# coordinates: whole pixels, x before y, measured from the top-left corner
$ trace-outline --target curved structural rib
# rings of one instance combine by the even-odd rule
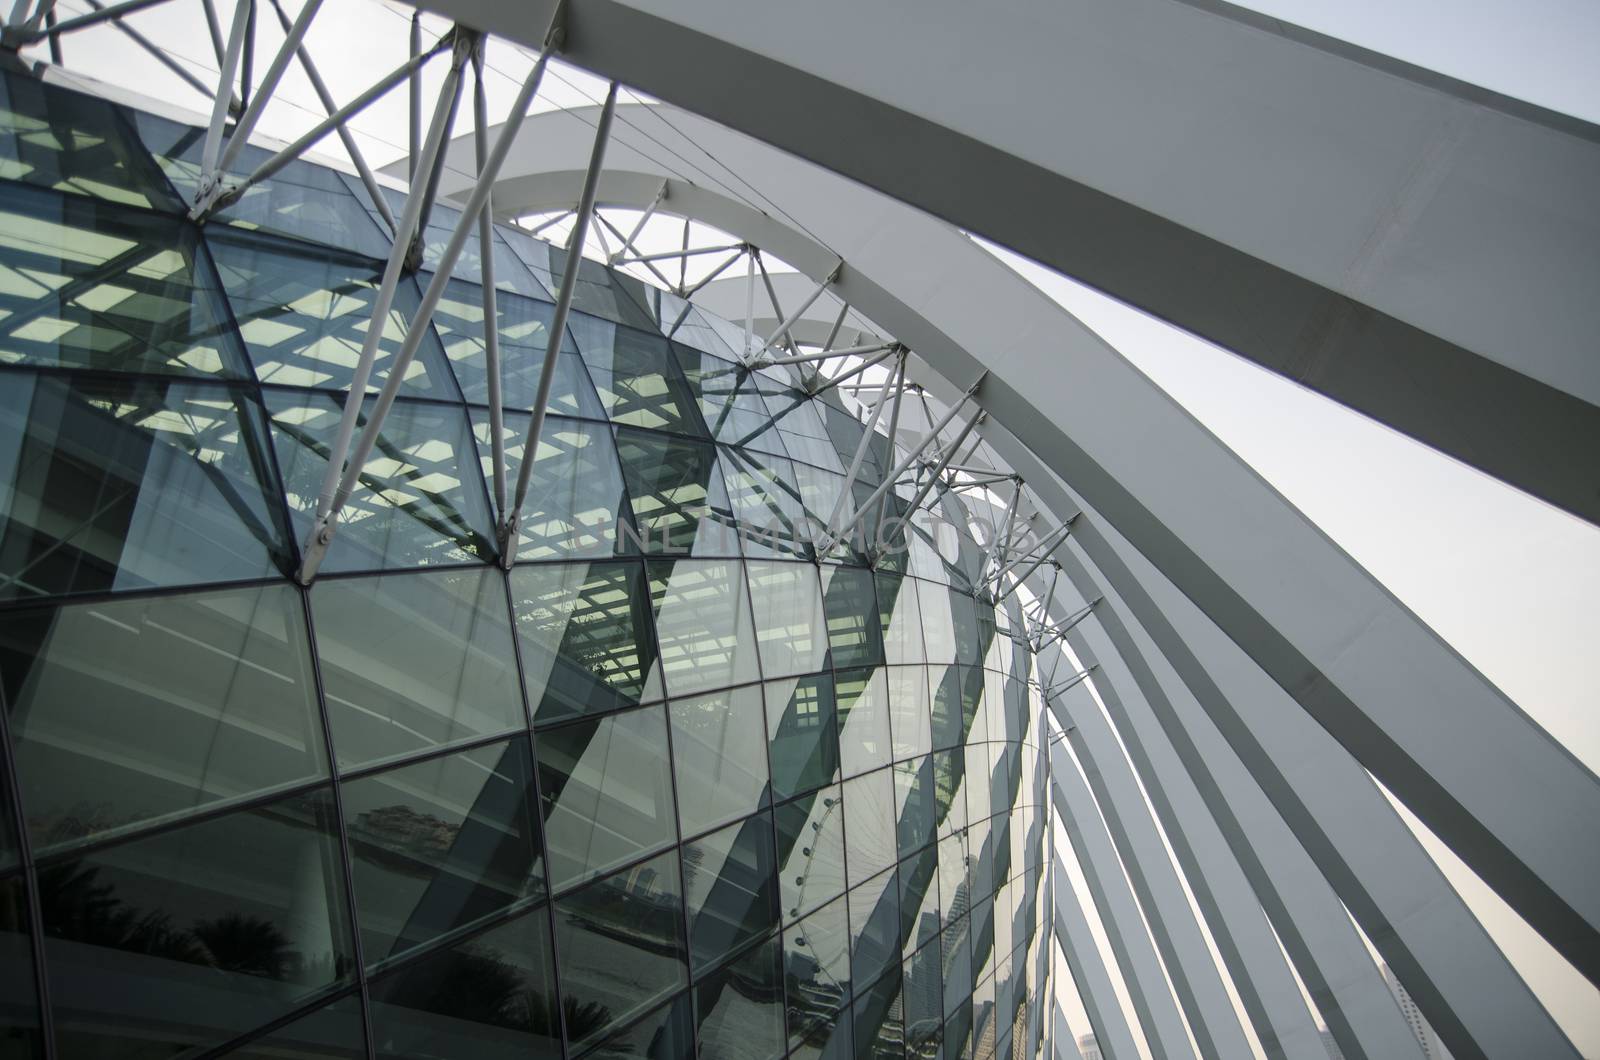
[[[1252,359],[1571,512],[1600,523],[1600,467],[1580,456],[1600,449],[1600,362],[1592,355],[1600,321],[1600,198],[1600,132],[1591,126],[1244,13],[1224,3],[1163,0],[1030,0],[985,11],[981,19],[959,1],[753,5],[733,0],[683,0],[667,7],[630,0],[571,0],[566,58],[792,152],[981,234]],[[423,7],[533,45],[555,1],[420,0]],[[884,61],[913,48],[917,62]]]

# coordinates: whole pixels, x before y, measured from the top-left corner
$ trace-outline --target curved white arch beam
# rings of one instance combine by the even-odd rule
[[[838,294],[914,348],[941,376],[961,386],[989,371],[976,399],[1011,436],[1047,463],[1087,506],[1086,519],[1106,519],[1588,977],[1600,979],[1600,847],[1572,840],[1575,830],[1600,817],[1600,782],[1285,500],[1115,351],[960,233],[916,210],[692,115],[671,111],[677,150],[710,152],[760,190],[764,200],[825,242],[825,248],[775,217],[718,193],[670,180],[673,211],[689,214],[768,249],[816,280],[845,259]],[[496,202],[508,213],[553,208],[573,202],[592,133],[580,114],[553,112],[529,118],[497,185]],[[631,129],[652,107],[621,106],[600,197],[608,203],[650,203],[668,174],[632,145],[661,150]],[[444,194],[460,192],[461,178],[446,169]],[[471,151],[467,137],[450,150]]]
[[[793,6],[726,0],[571,0],[564,58],[773,144],[983,235],[1220,344],[1591,521],[1600,523],[1600,467],[1583,456],[1600,450],[1600,368],[1592,337],[1600,331],[1600,197],[1600,136],[1595,127],[1211,0],[1025,0],[975,11],[961,0],[822,0]],[[417,0],[436,12],[531,45],[543,33],[555,1]],[[710,176],[726,178],[715,151],[681,156]]]

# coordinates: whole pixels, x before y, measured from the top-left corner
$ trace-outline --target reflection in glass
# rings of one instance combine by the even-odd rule
[[[671,354],[666,338],[629,327],[606,325],[574,318],[572,325],[581,352],[603,406],[613,423],[705,437],[706,431],[692,394]],[[585,326],[592,338],[586,342]]]
[[[810,542],[819,528],[807,521],[793,467],[787,459],[729,447],[720,447],[719,452],[733,513],[737,522],[745,555],[753,557],[809,558],[812,553]]]
[[[924,756],[896,764],[894,771],[897,819],[898,855],[903,858],[921,849],[934,840],[936,803],[933,765],[930,757]]]
[[[610,429],[603,425],[551,416],[543,425],[530,487],[519,516],[518,560],[601,558],[637,552],[639,538],[633,526]],[[512,499],[520,470],[531,416],[525,413],[507,413],[503,424],[508,502]],[[491,427],[487,410],[472,409],[472,422],[487,490],[493,489]]]
[[[792,1056],[813,1058],[849,1054],[829,1042],[838,1034],[846,1044],[850,1039],[848,1008],[851,987],[850,938],[846,902],[842,897],[783,931],[785,984],[787,996],[788,1033]]]
[[[839,755],[832,676],[827,673],[806,677],[766,682],[765,691],[768,731],[770,735],[769,755],[774,799],[782,800],[839,780]]]
[[[938,881],[938,848],[928,845],[916,854],[902,861],[898,869],[900,888],[900,943],[903,953],[908,956],[937,939],[942,927]],[[937,948],[935,944],[934,977],[937,982]]]
[[[783,921],[787,923],[797,919],[843,892],[845,888],[844,806],[841,786],[833,785],[778,807],[774,811]]]
[[[903,963],[903,1022],[907,1055],[922,1060],[934,1060],[938,1057],[943,1034],[942,988],[939,947],[936,943],[918,951]]]
[[[269,577],[290,568],[288,534],[273,496],[276,492],[259,405],[239,391],[218,386],[141,379],[113,380],[51,377],[8,372],[0,389],[0,481],[10,486],[0,497],[0,598],[142,588]]]
[[[680,329],[679,340],[673,348],[690,390],[698,400],[700,410],[713,438],[725,444],[776,456],[787,462],[786,451],[759,392],[753,374],[727,360],[707,354],[682,344],[683,333]],[[704,321],[708,319],[696,309],[691,312],[691,319]]]
[[[562,1056],[547,911],[541,906],[509,922],[373,980],[370,991],[374,1055],[397,1059],[470,1057],[491,1060],[558,1060]]]
[[[701,981],[695,987],[700,1060],[772,1060],[783,1055],[786,1046],[782,964],[779,940],[775,934]]]
[[[0,211],[0,364],[54,366],[124,373],[248,378],[248,369],[219,292],[219,285],[199,244],[194,228],[177,220],[121,208],[86,198],[8,185]]]
[[[342,513],[322,568],[324,572],[420,566],[481,561],[495,556],[491,518],[482,481],[472,470],[477,461],[465,408],[399,399],[391,408],[358,483]],[[342,397],[321,393],[267,390],[266,396],[274,439],[297,535],[302,540],[310,529],[330,450],[342,416]],[[359,437],[376,398],[367,398],[356,426]]]
[[[310,591],[317,645],[336,759],[343,771],[410,753],[525,727],[502,579],[493,568],[479,568],[358,578],[321,578]]]
[[[30,923],[22,876],[0,877],[0,1055],[17,1058],[42,1056],[43,1046]]]
[[[569,1041],[579,1047],[649,1008],[687,983],[678,855],[673,851],[598,881],[555,903],[556,934]]]
[[[957,661],[958,648],[951,606],[952,600],[958,596],[939,586],[920,581],[917,586],[923,638],[928,662],[932,664],[949,664]]]
[[[754,630],[742,568],[738,561],[650,561],[649,566],[650,587],[668,695],[678,696],[751,682],[758,678]]]
[[[745,565],[748,578],[763,675],[769,679],[825,669],[829,664],[827,632],[816,567],[810,563],[750,560]]]
[[[778,890],[773,851],[773,835],[771,819],[764,812],[686,845],[683,849],[685,885],[689,919],[692,966],[697,975],[752,939],[775,930],[778,925]]]
[[[536,820],[532,762],[525,736],[509,741],[404,766],[342,784],[342,797],[351,854],[357,916],[366,962],[373,965],[495,913],[524,898],[542,894],[544,885]]]
[[[738,536],[715,448],[707,443],[650,432],[618,428],[616,442],[634,518],[646,552],[702,556],[738,556]]]
[[[757,374],[757,384],[766,402],[770,417],[776,424],[786,450],[793,460],[842,474],[845,469],[824,425],[816,403],[807,393]]]
[[[227,1060],[363,1060],[367,1055],[365,1030],[359,995],[352,993],[326,1004],[235,1049],[222,1054]]]
[[[893,770],[881,769],[845,782],[848,880],[852,887],[894,864],[896,859],[896,832]]]
[[[767,748],[760,686],[746,687],[672,702],[669,709],[681,831],[691,836],[764,807],[768,802]]]
[[[903,1019],[904,1003],[899,963],[896,959],[889,971],[868,988],[858,987],[853,1009],[853,1016],[856,1056],[876,1060],[898,1060],[905,1056]]]
[[[382,262],[340,250],[259,234],[246,234],[223,228],[210,230],[209,242],[224,288],[261,383],[348,391],[370,326],[383,270]],[[368,385],[369,394],[382,389],[421,300],[415,279],[400,277],[392,306],[385,318]],[[436,336],[429,328],[405,372],[401,394],[451,399],[459,395]]]
[[[664,709],[655,706],[544,730],[536,739],[550,882],[557,892],[668,844],[676,838]]]
[[[922,663],[925,659],[920,615],[915,580],[894,574],[877,573],[874,577],[881,634],[886,661],[890,664],[907,663]]]
[[[829,642],[834,665],[841,667],[883,665],[884,653],[874,591],[874,575],[870,570],[826,564],[820,568]]]
[[[0,619],[0,673],[9,710],[14,760],[35,852],[324,777],[328,768],[300,599],[291,587],[283,585],[195,594],[156,596],[6,612]]]
[[[938,834],[944,836],[965,828],[968,820],[966,809],[965,784],[965,753],[960,747],[949,751],[935,753],[932,757],[934,767],[935,823]]]
[[[931,743],[928,692],[926,670],[920,666],[887,667],[886,674],[890,707],[894,759],[898,760],[926,754],[931,750]]]
[[[690,995],[687,991],[584,1053],[584,1060],[632,1060],[639,1057],[647,1057],[651,1060],[695,1060],[694,1022]]]
[[[661,677],[655,659],[642,567],[636,562],[525,564],[513,568],[510,581],[523,669],[536,726],[575,716],[603,712],[662,697]]]
[[[883,669],[839,670],[836,675],[836,694],[838,706],[842,775],[849,777],[891,763],[892,754],[887,683]]]
[[[901,950],[900,942],[899,891],[896,873],[890,869],[853,888],[847,895],[852,936],[852,968],[856,984],[872,983],[892,966],[898,966]]]
[[[38,872],[57,1039],[64,1055],[124,1055],[161,1046],[168,1051],[218,1044],[275,1019],[350,975],[353,960],[332,798],[321,790],[43,865]]]

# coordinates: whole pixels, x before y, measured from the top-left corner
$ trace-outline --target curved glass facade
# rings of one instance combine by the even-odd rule
[[[816,549],[864,427],[835,396],[810,397],[797,374],[737,367],[741,330],[585,260],[509,573],[500,566],[490,476],[480,245],[468,243],[312,588],[292,580],[345,402],[373,402],[456,215],[439,203],[424,238],[423,273],[402,282],[366,396],[348,393],[389,243],[353,178],[298,160],[202,228],[185,220],[202,131],[0,74],[0,675],[5,724],[0,816],[0,1057],[149,1057],[989,1057],[1024,1052],[1038,955],[1044,832],[1042,730],[1020,615],[974,596],[982,554],[955,493],[903,523],[892,499],[881,537]],[[496,227],[494,247],[509,475],[516,477],[565,254],[515,228]],[[855,486],[863,500],[894,461],[880,436]]]

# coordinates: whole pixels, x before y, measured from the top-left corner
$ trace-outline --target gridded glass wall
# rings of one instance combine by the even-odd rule
[[[512,228],[494,232],[511,476],[531,457],[534,486],[509,575],[498,564],[486,469],[490,442],[476,240],[423,341],[314,587],[291,580],[340,416],[363,341],[387,243],[358,186],[339,173],[298,161],[201,229],[184,219],[200,132],[8,74],[0,82],[0,541],[0,1057],[990,1057],[1024,1052],[1038,951],[1043,769],[1018,617],[973,598],[978,556],[956,496],[943,497],[873,571],[849,543],[818,556],[805,528],[831,513],[862,426],[833,398],[811,399],[787,375],[736,368],[724,325],[699,314],[669,339],[679,303],[587,262],[536,454],[521,451],[565,255]],[[384,326],[373,384],[382,384],[419,296],[408,277]],[[435,248],[456,218],[441,204],[424,242]],[[869,490],[891,461],[881,444],[862,477]]]

